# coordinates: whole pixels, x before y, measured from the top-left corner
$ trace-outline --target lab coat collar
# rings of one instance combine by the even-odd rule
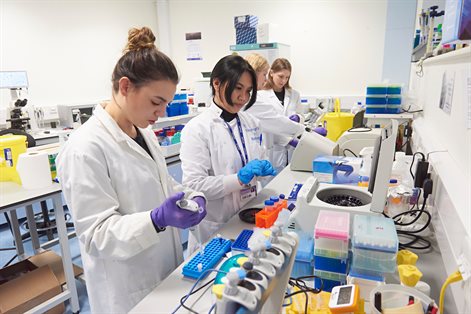
[[[100,104],[95,107],[94,114],[97,118],[107,130],[114,138],[117,142],[121,142],[126,141],[128,136],[124,133],[117,123],[110,115],[105,109],[106,104]]]
[[[214,113],[216,113],[218,117],[219,117],[224,121],[229,123],[230,122],[239,115],[237,113],[233,114],[222,108],[217,105],[214,101],[214,98],[212,101],[211,107]]]
[[[105,109],[106,104],[99,104],[95,109],[94,114],[101,123],[114,139],[118,142],[125,142],[133,149],[147,158],[152,159],[147,152],[121,129],[117,123],[109,114]],[[150,149],[150,144],[144,135],[143,129],[139,128],[139,130],[143,136],[145,141]],[[154,155],[152,149],[151,151]]]

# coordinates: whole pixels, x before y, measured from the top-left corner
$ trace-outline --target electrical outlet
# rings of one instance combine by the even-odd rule
[[[432,192],[430,196],[430,202],[429,204],[433,205],[435,201],[436,189],[437,191],[438,186],[440,181],[436,171],[435,170],[432,163],[430,163],[428,173],[429,173],[429,177],[433,182],[433,187]]]

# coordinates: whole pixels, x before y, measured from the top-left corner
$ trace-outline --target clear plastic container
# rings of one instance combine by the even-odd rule
[[[331,272],[322,270],[314,269],[314,275],[319,277],[323,279],[327,279],[328,280],[341,282],[345,283],[347,278],[347,276],[346,274]]]
[[[398,239],[393,219],[377,216],[355,215],[353,227],[352,250],[353,255],[352,264],[352,269],[357,269],[370,270],[374,272],[385,273],[391,273],[395,271],[396,267],[396,258],[398,247]]]
[[[381,285],[385,285],[384,278],[377,278],[373,279],[373,277],[363,276],[363,275],[350,272],[350,273],[347,277],[347,284],[355,284],[359,286],[360,290],[360,297],[366,299],[364,300],[368,302],[372,300],[369,299],[371,291]],[[379,279],[377,280],[374,279]]]
[[[375,295],[378,291],[381,295],[381,305],[382,311],[377,310],[372,303],[371,310],[371,314],[392,313],[396,313],[395,309],[402,309],[402,313],[416,314],[425,313],[427,308],[431,304],[438,308],[438,306],[433,299],[415,289],[408,287],[395,284],[388,284],[384,285],[381,285],[371,290],[369,299],[371,303],[375,299]],[[407,305],[409,301],[409,297],[414,297],[414,304],[410,305]]]
[[[352,269],[359,270],[363,270],[380,273],[382,274],[387,273],[394,273],[397,267],[396,262],[396,253],[380,251],[365,249],[355,248],[354,246],[353,251],[352,265]]]
[[[353,239],[352,243],[354,248],[370,250],[376,250],[396,254],[398,247],[398,240],[395,226],[392,219],[379,216],[365,215],[354,215],[353,234]]]
[[[347,259],[348,255],[348,246],[350,227],[350,214],[346,212],[337,212],[325,210],[320,210],[314,231],[315,244],[314,247],[314,255],[338,259]]]

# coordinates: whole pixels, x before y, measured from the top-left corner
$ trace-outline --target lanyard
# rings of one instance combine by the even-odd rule
[[[248,162],[248,155],[246,147],[245,141],[241,124],[239,117],[237,115],[236,119],[240,137],[243,149],[244,149],[245,159],[239,146],[237,142],[232,129],[230,125],[225,121],[226,125],[227,125],[232,138],[240,156],[242,162],[242,166],[245,166]]]

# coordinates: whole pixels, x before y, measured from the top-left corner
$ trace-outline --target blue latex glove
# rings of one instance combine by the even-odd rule
[[[327,134],[327,130],[323,127],[317,127],[313,129],[313,132],[315,132],[325,137]]]
[[[197,200],[198,196],[194,198],[197,203],[204,209],[202,213],[196,212],[196,213],[180,208],[176,205],[176,201],[180,200],[184,195],[183,191],[178,193],[174,194],[168,198],[158,207],[151,211],[151,217],[152,221],[156,226],[160,227],[164,227],[171,226],[183,229],[191,227],[197,224],[206,216],[206,212],[205,205],[203,206],[200,205],[201,200]],[[202,197],[203,203],[206,203]]]
[[[247,184],[256,176],[265,176],[272,175],[272,176],[276,175],[276,171],[268,160],[255,160],[251,161],[238,171],[238,178],[243,184]]]
[[[292,139],[288,144],[292,146],[292,147],[296,147],[298,144],[300,142],[296,139]]]
[[[289,119],[293,121],[298,123],[300,122],[300,118],[299,115],[295,114],[294,114],[290,116],[289,115]]]

